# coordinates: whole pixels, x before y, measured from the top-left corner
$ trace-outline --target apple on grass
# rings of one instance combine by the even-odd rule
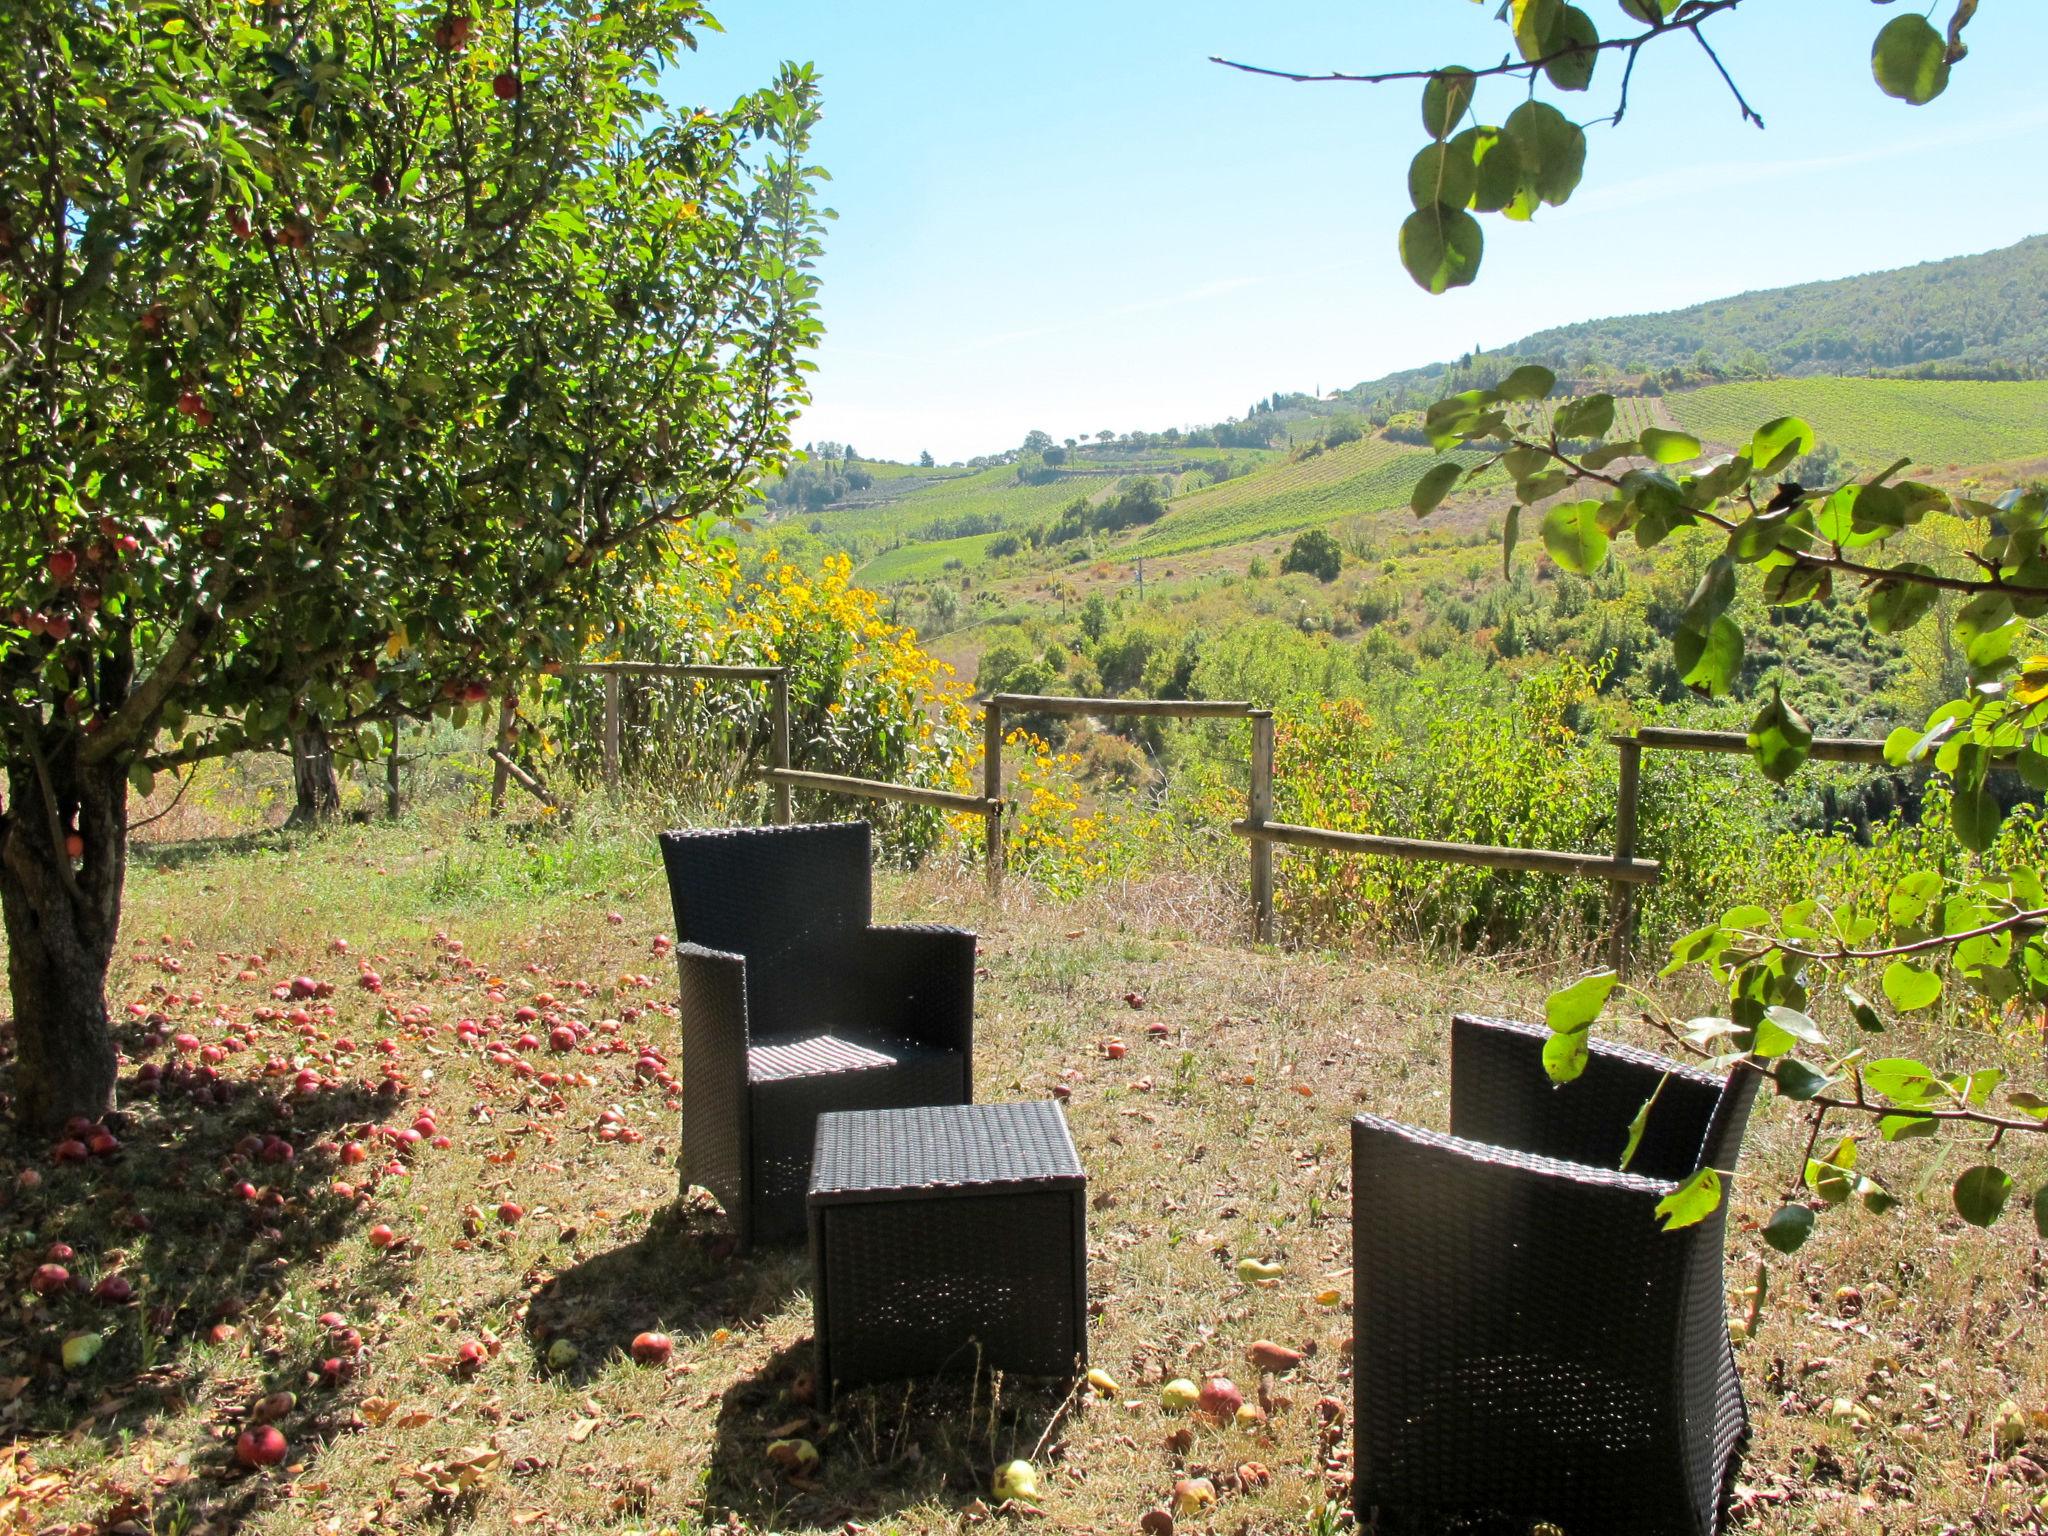
[[[238,1436],[235,1447],[236,1458],[243,1466],[253,1468],[279,1465],[285,1460],[289,1449],[284,1436],[274,1425],[262,1424],[246,1429]]]
[[[632,1341],[631,1348],[632,1359],[641,1364],[662,1366],[668,1365],[673,1353],[673,1341],[667,1334],[653,1330],[640,1332]]]

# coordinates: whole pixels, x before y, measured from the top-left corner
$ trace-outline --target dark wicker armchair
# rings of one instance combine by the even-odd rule
[[[925,925],[875,926],[870,923],[870,828],[854,823],[662,834],[660,841],[678,926],[682,1051],[682,1182],[708,1188],[731,1216],[741,1243],[802,1239],[815,1124],[819,1111],[971,1103],[971,1042],[976,936],[960,929]]]
[[[1698,1225],[1666,1233],[1652,1207],[1701,1166],[1732,1172],[1758,1081],[1755,1071],[1739,1067],[1727,1081],[1624,1046],[1595,1042],[1582,1077],[1554,1088],[1541,1065],[1544,1028],[1464,1015],[1453,1022],[1451,1135],[1361,1114],[1353,1122],[1356,1439],[1354,1496],[1361,1523],[1377,1515],[1379,1531],[1433,1530],[1451,1514],[1552,1521],[1574,1536],[1713,1536],[1748,1423],[1724,1318],[1723,1247],[1726,1203]],[[1631,1119],[1669,1072],[1628,1173],[1617,1171]]]

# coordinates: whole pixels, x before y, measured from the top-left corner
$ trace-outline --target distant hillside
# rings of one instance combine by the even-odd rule
[[[1541,361],[1572,375],[1602,370],[1644,375],[1709,368],[1744,375],[1907,373],[1936,376],[2039,377],[2048,374],[2048,236],[2036,236],[2000,250],[1841,279],[1748,293],[1658,314],[1616,317],[1546,329],[1486,356],[1407,370],[1360,384],[1345,394],[1358,405],[1403,407],[1466,384],[1465,376],[1513,359]]]

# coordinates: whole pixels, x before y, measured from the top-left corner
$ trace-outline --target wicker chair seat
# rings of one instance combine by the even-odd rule
[[[748,1080],[751,1085],[832,1074],[892,1068],[922,1048],[908,1042],[885,1041],[873,1046],[826,1033],[766,1040],[753,1043],[748,1050]]]

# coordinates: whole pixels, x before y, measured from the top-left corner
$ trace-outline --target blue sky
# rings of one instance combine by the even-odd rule
[[[1921,109],[1882,97],[1868,74],[1870,38],[1898,10],[1859,0],[1753,0],[1706,31],[1768,129],[1745,125],[1704,53],[1680,36],[1643,51],[1623,125],[1592,129],[1586,177],[1570,203],[1521,226],[1485,217],[1486,260],[1475,287],[1434,299],[1412,286],[1395,257],[1408,160],[1424,142],[1416,85],[1301,85],[1255,78],[1206,62],[1211,53],[1281,67],[1363,70],[1497,61],[1507,42],[1491,7],[1454,0],[1297,0],[1284,7],[1202,0],[1118,0],[987,7],[954,0],[713,0],[726,33],[706,36],[669,84],[679,102],[722,102],[765,80],[784,57],[817,64],[827,112],[813,155],[832,175],[816,397],[797,435],[851,442],[867,457],[954,459],[1013,446],[1033,427],[1061,437],[1220,420],[1274,389],[1332,389],[1572,320],[1669,308],[1724,294],[1992,249],[2048,228],[2039,146],[2048,123],[2048,3],[1995,0],[1980,9],[1947,93]],[[1565,103],[1582,121],[1612,110],[1619,61],[1608,56],[1588,93]],[[1478,105],[1495,122],[1518,100],[1515,85],[1494,81]],[[1607,34],[1631,29],[1615,0],[1581,0]]]

